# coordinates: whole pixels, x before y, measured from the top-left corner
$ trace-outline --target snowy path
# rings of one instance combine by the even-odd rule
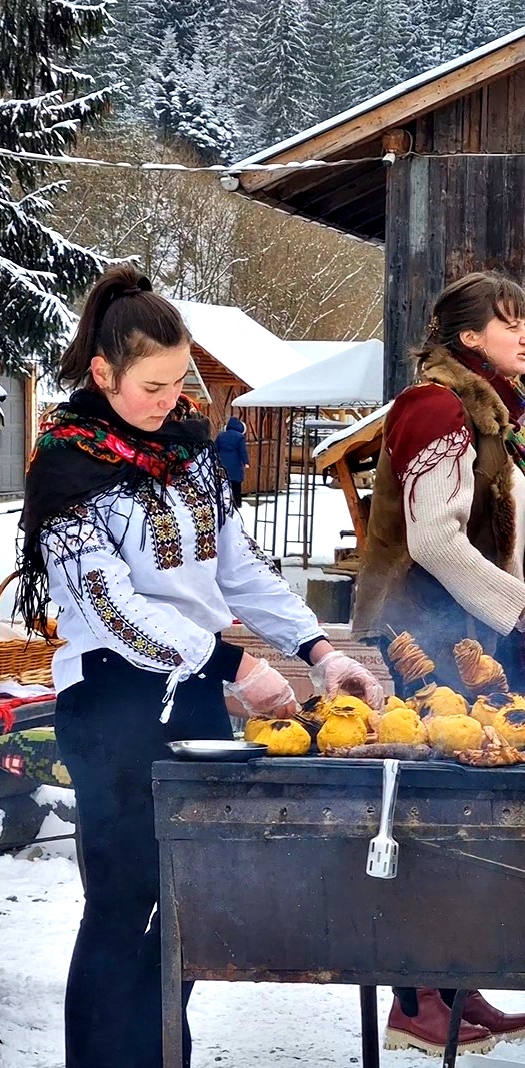
[[[63,1068],[62,1007],[68,964],[82,908],[82,891],[76,864],[62,855],[29,861],[25,856],[0,858],[0,940],[2,948],[0,974],[0,1065],[4,1068]],[[354,987],[256,984],[198,983],[191,1002],[191,1022],[195,1045],[193,1068],[293,1068],[300,1063],[304,1068],[345,1068],[360,1063],[358,992]],[[415,1052],[382,1052],[382,1068],[420,1068],[424,1064],[437,1066],[438,1062]],[[525,993],[492,993],[492,1000],[501,1007],[523,1011]],[[525,1043],[500,1043],[496,1050],[499,1056],[525,1064]],[[390,991],[380,990],[380,1019],[383,1026],[390,1002]]]

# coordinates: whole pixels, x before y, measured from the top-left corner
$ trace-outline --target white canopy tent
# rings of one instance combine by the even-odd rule
[[[310,341],[300,340],[287,342],[311,364],[328,358],[348,349],[351,343],[349,340],[343,341]]]
[[[375,407],[383,402],[383,343],[376,338],[367,341],[348,343],[342,351],[314,363],[244,394],[233,400],[232,404],[239,407],[326,408]]]

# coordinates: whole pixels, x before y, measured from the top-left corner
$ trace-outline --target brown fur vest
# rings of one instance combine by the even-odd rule
[[[364,557],[359,575],[353,627],[356,638],[375,639],[382,635],[391,639],[393,635],[407,629],[421,642],[432,657],[449,656],[452,643],[466,636],[477,637],[489,652],[496,644],[495,633],[465,612],[437,580],[412,561],[408,553],[403,507],[403,488],[392,472],[388,453],[383,445],[378,462]],[[512,494],[512,462],[504,444],[508,426],[508,412],[490,384],[454,360],[445,349],[437,349],[425,361],[421,374],[421,383],[432,382],[453,390],[462,402],[476,453],[474,498],[467,529],[468,539],[485,557],[504,570],[508,570],[514,547],[515,518]]]

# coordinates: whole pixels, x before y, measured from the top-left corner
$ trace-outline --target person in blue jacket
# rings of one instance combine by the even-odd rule
[[[245,471],[249,466],[249,460],[246,443],[246,426],[241,420],[235,417],[230,417],[225,429],[218,434],[215,442],[221,462],[227,473],[231,483],[233,499],[236,506],[240,508],[242,499],[241,488],[245,475]]]

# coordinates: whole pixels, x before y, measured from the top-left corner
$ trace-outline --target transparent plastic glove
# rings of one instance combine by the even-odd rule
[[[379,709],[383,707],[384,697],[382,688],[373,675],[359,663],[339,651],[331,651],[320,659],[309,672],[316,693],[325,694],[330,698],[334,697],[340,692],[361,698],[372,708]]]
[[[285,718],[294,714],[299,708],[295,695],[289,683],[278,671],[271,667],[265,659],[261,658],[248,674],[239,681],[225,683],[226,692],[235,697],[243,706],[250,716],[257,715],[265,717]]]

